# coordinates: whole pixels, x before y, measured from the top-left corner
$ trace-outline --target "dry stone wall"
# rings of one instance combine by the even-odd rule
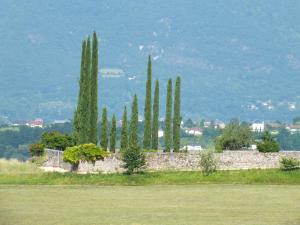
[[[282,156],[294,157],[300,160],[300,151],[284,151],[276,153],[261,153],[257,151],[225,151],[222,153],[214,153],[215,158],[217,159],[218,169],[221,170],[228,170],[264,168],[277,168],[280,166],[279,161]],[[191,152],[187,153],[146,153],[146,164],[145,169],[150,171],[167,170],[178,170],[183,171],[200,170],[199,164],[200,156],[199,152]],[[81,162],[78,169],[79,173],[101,172],[106,173],[123,172],[122,163],[120,158],[120,154],[116,153],[117,154],[112,154],[103,161],[96,161],[94,164],[85,162]],[[60,160],[55,159],[55,155],[59,155],[52,152],[50,154],[50,160],[45,163],[49,166],[52,162],[57,166],[58,160],[61,164],[59,166],[65,169],[71,168],[65,163],[63,163],[61,157]],[[60,158],[61,154],[59,154]]]

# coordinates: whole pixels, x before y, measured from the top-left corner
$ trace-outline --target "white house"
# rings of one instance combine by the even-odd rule
[[[265,127],[265,123],[263,122],[255,121],[253,124],[252,122],[251,129],[253,132],[264,132]]]
[[[188,134],[189,134],[197,136],[201,136],[203,134],[203,130],[200,128],[195,127],[193,128],[189,128],[184,131]]]
[[[286,126],[286,128],[291,134],[300,133],[300,125],[290,125]]]
[[[158,133],[158,137],[160,138],[164,136],[164,131],[163,130],[159,130]]]
[[[203,150],[202,147],[203,146],[197,145],[187,145],[183,147],[183,150],[192,151],[199,151]]]
[[[226,125],[225,124],[224,122],[217,120],[214,122],[214,128],[216,129],[220,128],[218,129],[224,129]]]

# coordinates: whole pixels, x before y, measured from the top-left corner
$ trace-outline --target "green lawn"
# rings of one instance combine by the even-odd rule
[[[215,185],[194,185],[116,186],[51,186],[41,185],[0,186],[0,225],[73,225],[114,224],[118,225],[125,224],[147,224],[160,225],[174,224],[233,225],[263,225],[268,224],[277,225],[300,225],[300,186],[296,185]]]

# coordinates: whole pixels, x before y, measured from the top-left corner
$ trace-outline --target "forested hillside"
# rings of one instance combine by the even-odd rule
[[[0,95],[0,117],[7,117],[12,120],[41,117],[47,120],[71,118],[74,111],[78,90],[81,40],[92,30],[97,31],[100,40],[99,55],[99,68],[117,69],[123,71],[119,77],[112,77],[100,72],[99,87],[99,101],[101,106],[107,105],[109,112],[117,112],[119,118],[124,104],[130,101],[135,91],[143,101],[146,73],[147,55],[151,54],[153,58],[153,79],[160,78],[162,86],[166,86],[167,78],[180,74],[182,78],[182,105],[183,117],[228,119],[232,117],[239,117],[244,120],[261,119],[273,119],[288,120],[300,114],[300,13],[300,2],[295,0],[281,1],[240,1],[194,1],[192,5],[187,1],[174,0],[162,1],[158,4],[153,1],[49,1],[31,1],[1,0],[1,9],[0,32],[0,80],[1,84]],[[161,101],[164,106],[166,92],[161,92]]]

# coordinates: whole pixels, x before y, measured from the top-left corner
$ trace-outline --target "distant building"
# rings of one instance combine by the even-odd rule
[[[217,120],[214,122],[214,128],[217,129],[224,129],[226,125],[225,124],[224,122]]]
[[[116,123],[116,127],[118,127],[118,128],[122,127],[122,120],[118,120]]]
[[[300,125],[287,125],[286,128],[291,134],[300,133]]]
[[[253,124],[252,122],[251,129],[253,132],[264,132],[265,128],[265,123],[263,122],[255,121]]]
[[[34,127],[38,127],[42,128],[44,123],[43,119],[38,118],[38,119],[33,120],[35,121],[31,121],[27,123],[26,124],[26,125],[33,128]]]
[[[192,127],[194,128],[187,128],[185,131],[185,133],[192,135],[199,136],[203,135],[203,130],[202,129],[197,127]]]
[[[210,121],[204,121],[204,128],[208,128],[212,126],[212,122]]]
[[[183,150],[192,151],[199,151],[203,150],[202,147],[203,146],[197,145],[187,145],[183,147]]]
[[[124,76],[124,71],[122,69],[110,68],[104,68],[100,70],[100,73],[103,78],[119,78]]]
[[[158,137],[160,138],[164,136],[164,131],[163,130],[159,130],[158,133]]]
[[[72,122],[68,119],[64,119],[66,120],[55,120],[51,123],[54,124],[63,124]]]

